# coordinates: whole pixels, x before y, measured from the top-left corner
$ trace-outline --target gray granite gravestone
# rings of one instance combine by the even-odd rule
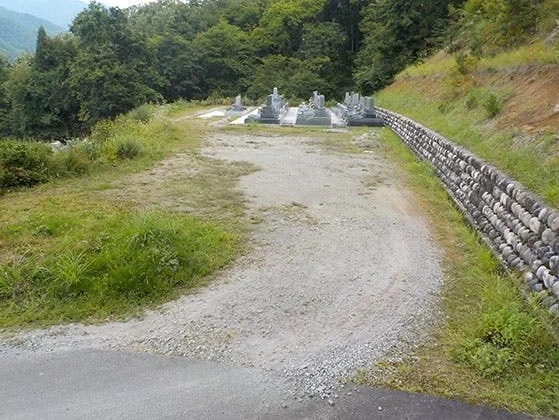
[[[283,96],[279,95],[277,87],[274,86],[273,93],[267,96],[266,103],[261,107],[256,115],[250,115],[245,121],[245,123],[256,122],[266,124],[280,124],[287,110],[288,105]]]
[[[297,114],[296,125],[310,125],[331,126],[331,116],[329,112],[325,107],[325,97],[316,91],[314,91],[312,96],[307,103],[300,106]]]
[[[348,112],[347,122],[349,126],[384,126],[384,123],[382,119],[377,117],[374,106],[374,100],[370,97],[366,96],[360,98],[359,106],[353,109]]]
[[[343,104],[338,103],[334,110],[337,116],[348,126],[383,126],[384,124],[382,118],[378,118],[375,111],[373,98],[366,96],[362,97],[359,93],[353,93],[346,92]]]
[[[246,107],[243,106],[242,103],[241,95],[237,95],[235,99],[235,101],[234,105],[226,111],[226,115],[237,115],[241,114],[246,111]]]

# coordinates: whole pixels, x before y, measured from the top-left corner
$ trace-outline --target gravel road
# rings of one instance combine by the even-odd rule
[[[442,271],[440,264],[441,252],[430,239],[427,223],[416,210],[414,196],[402,185],[395,170],[375,148],[374,131],[358,140],[367,148],[361,153],[340,153],[323,147],[321,138],[295,137],[286,128],[286,135],[269,135],[220,133],[209,139],[203,153],[209,157],[254,163],[261,169],[242,178],[239,187],[249,200],[249,211],[258,222],[252,235],[252,249],[219,275],[211,285],[194,294],[187,295],[131,321],[87,326],[75,324],[15,334],[0,341],[0,361],[9,358],[10,354],[47,353],[80,349],[132,351],[166,354],[221,363],[225,366],[254,369],[281,380],[286,398],[307,398],[311,396],[333,401],[343,390],[341,384],[359,369],[371,366],[389,351],[404,353],[423,337],[433,319],[432,304],[441,285]]]

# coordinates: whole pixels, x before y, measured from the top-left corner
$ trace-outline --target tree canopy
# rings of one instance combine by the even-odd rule
[[[215,96],[233,97],[240,93],[254,99],[261,98],[277,85],[286,96],[294,99],[307,98],[315,89],[335,98],[356,87],[366,95],[389,84],[397,72],[439,47],[446,37],[460,40],[462,47],[477,53],[489,45],[497,47],[527,39],[545,20],[542,16],[559,12],[551,0],[424,0],[417,2],[398,0],[201,0],[159,0],[150,4],[123,9],[107,7],[95,0],[75,18],[67,34],[49,37],[43,28],[38,31],[35,55],[24,55],[11,65],[0,55],[0,134],[4,136],[43,138],[68,138],[86,133],[97,121],[114,117],[147,102],[199,99]],[[487,45],[480,45],[479,39],[487,40]]]

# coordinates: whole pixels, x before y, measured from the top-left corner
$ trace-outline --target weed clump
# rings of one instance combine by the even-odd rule
[[[500,378],[507,377],[534,365],[545,366],[554,360],[559,360],[559,351],[555,355],[543,354],[538,350],[545,344],[541,342],[542,337],[547,337],[545,326],[526,310],[525,305],[510,287],[502,283],[502,279],[494,278],[493,280],[502,287],[485,287],[481,295],[482,316],[475,319],[462,339],[457,341],[452,349],[451,353],[454,360],[468,365],[481,375],[488,378]],[[553,342],[548,342],[549,347],[553,348]]]
[[[483,102],[483,106],[489,118],[494,118],[501,110],[503,105],[501,100],[494,93],[490,93]]]
[[[153,105],[148,104],[144,104],[127,113],[129,117],[134,121],[142,123],[147,123],[153,118],[154,114],[154,109]]]
[[[18,323],[50,320],[69,321],[102,315],[120,315],[141,304],[161,302],[170,296],[177,287],[193,287],[199,284],[205,276],[228,263],[234,257],[237,241],[236,236],[211,223],[202,222],[195,218],[154,212],[145,214],[119,214],[103,221],[102,226],[91,226],[91,233],[86,237],[75,238],[70,223],[62,226],[41,225],[35,229],[35,234],[45,235],[59,244],[45,253],[19,255],[8,263],[0,265],[0,327]],[[99,223],[94,216],[89,223]]]
[[[130,137],[125,137],[123,138],[118,138],[115,140],[116,150],[116,157],[121,160],[128,159],[132,159],[140,155],[142,148],[141,144],[135,139]]]
[[[5,189],[17,186],[31,186],[46,181],[49,177],[52,164],[52,151],[46,144],[17,141],[3,141],[0,150],[0,189]]]

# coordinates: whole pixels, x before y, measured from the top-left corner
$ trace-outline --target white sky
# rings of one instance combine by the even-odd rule
[[[110,6],[124,8],[134,5],[145,4],[156,0],[101,0],[101,3],[106,4],[104,5]]]

